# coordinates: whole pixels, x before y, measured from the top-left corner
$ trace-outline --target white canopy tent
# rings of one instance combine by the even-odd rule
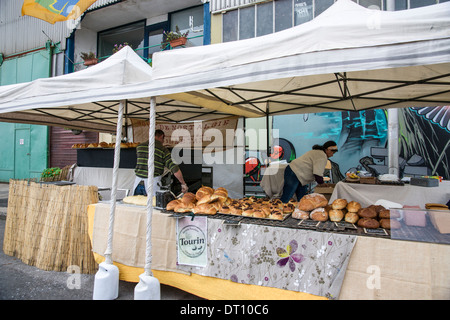
[[[245,109],[268,115],[382,108],[392,108],[416,106],[438,106],[450,103],[450,2],[409,10],[388,12],[366,9],[349,0],[339,0],[327,10],[313,20],[293,28],[261,37],[203,47],[196,47],[156,53],[153,60],[153,89],[158,82],[161,92],[175,98],[186,92],[221,101],[232,106],[239,105]]]
[[[387,12],[365,9],[348,0],[339,0],[314,20],[284,31],[261,37],[234,42],[154,53],[153,70],[127,47],[98,65],[76,73],[48,79],[39,79],[28,83],[0,87],[0,121],[21,122],[57,125],[83,129],[111,131],[117,118],[117,135],[120,139],[123,112],[128,117],[148,119],[150,99],[150,123],[154,124],[155,118],[170,121],[181,121],[191,119],[209,119],[231,115],[258,117],[269,115],[419,106],[440,106],[450,103],[450,2],[404,11]],[[150,246],[151,200],[148,209],[146,274],[150,273],[151,259]],[[110,229],[111,236],[114,217],[116,184],[113,177],[113,190]],[[114,172],[118,166],[118,144],[116,144]],[[154,125],[150,125],[149,136],[153,142]],[[153,167],[152,157],[149,157],[149,173]],[[148,194],[152,194],[152,184],[149,184]],[[108,244],[107,257],[112,253]]]
[[[0,121],[50,125],[106,132],[115,132],[120,99],[125,101],[124,112],[126,118],[143,119],[148,119],[148,114],[151,92],[151,88],[136,92],[135,85],[152,82],[152,68],[128,46],[121,50],[101,63],[77,72],[50,78],[42,78],[26,83],[0,86]],[[157,101],[158,109],[156,115],[157,119],[163,121],[205,120],[229,116],[229,113],[213,111],[202,106],[207,104],[199,100],[200,105],[194,105],[188,102],[176,101],[170,98],[158,97]]]

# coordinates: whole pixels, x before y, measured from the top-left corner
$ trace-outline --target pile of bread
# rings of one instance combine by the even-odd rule
[[[303,197],[299,202],[297,207],[292,214],[294,218],[306,220],[311,219],[317,221],[329,221],[338,222],[343,221],[354,224],[355,222],[360,227],[371,229],[375,229],[380,227],[388,229],[395,229],[400,227],[399,221],[389,218],[400,218],[396,216],[397,212],[394,213],[380,205],[374,205],[364,208],[356,201],[348,201],[345,199],[335,199],[330,205],[323,194],[313,193]]]
[[[214,189],[203,185],[195,194],[189,192],[184,194],[182,198],[173,200],[166,205],[166,210],[182,213],[191,212],[195,214],[204,214],[213,215],[218,213],[247,216],[245,217],[264,218],[282,220],[286,214],[293,212],[296,205],[295,201],[284,204],[278,199],[268,200],[270,199],[261,199],[254,197],[247,197],[240,199],[232,199],[228,197],[228,193],[226,189],[221,187]]]
[[[72,148],[82,149],[87,148],[113,148],[115,147],[115,143],[111,143],[102,142],[98,143],[90,143],[78,144],[74,144],[73,143]],[[134,148],[138,146],[140,144],[138,143],[134,143],[130,142],[126,143],[122,142],[120,145],[121,148]]]

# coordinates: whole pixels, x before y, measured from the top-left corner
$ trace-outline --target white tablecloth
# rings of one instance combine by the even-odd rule
[[[93,185],[93,186],[110,188],[112,186],[113,168],[87,167],[76,167],[74,173],[74,182],[80,185]],[[135,180],[135,176],[134,169],[123,169],[119,168],[118,173],[118,189],[124,189],[129,190],[130,194]]]
[[[361,203],[362,206],[368,206],[381,199],[391,201],[403,205],[418,205],[422,208],[425,208],[425,203],[439,203],[446,204],[450,199],[450,181],[441,181],[438,187],[423,187],[406,184],[404,186],[382,185],[377,185],[354,183],[338,182],[335,187],[330,199],[330,203],[338,198],[343,198],[349,201],[353,200]]]

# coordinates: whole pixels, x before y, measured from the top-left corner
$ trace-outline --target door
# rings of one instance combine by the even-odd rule
[[[15,140],[14,149],[15,147],[14,179],[26,179],[30,177],[30,161],[31,157],[30,150],[30,131],[29,127],[27,128],[22,128],[16,129]]]

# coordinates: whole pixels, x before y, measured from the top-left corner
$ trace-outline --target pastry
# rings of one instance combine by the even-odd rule
[[[299,202],[297,207],[301,210],[306,211],[311,211],[317,208],[326,206],[328,203],[328,201],[324,195],[316,193],[312,193],[302,197]]]
[[[332,209],[342,209],[346,208],[347,204],[348,204],[347,200],[343,199],[335,199],[332,203],[331,205]]]
[[[317,221],[324,221],[328,220],[328,215],[324,208],[322,207],[318,208],[317,208],[311,211],[310,216],[311,219]]]
[[[347,204],[347,208],[348,212],[358,212],[361,207],[360,203],[359,203],[355,201],[351,201]]]
[[[379,227],[380,225],[380,224],[377,220],[370,218],[362,217],[364,218],[360,218],[357,223],[359,227],[361,227],[371,229],[375,229]]]
[[[266,217],[265,213],[261,210],[254,210],[253,215],[253,217],[258,218],[266,218]]]
[[[331,209],[328,213],[330,221],[337,222],[341,221],[344,217],[344,212],[343,214],[342,210],[336,209]]]
[[[380,225],[382,228],[389,229],[398,229],[401,227],[400,222],[394,219],[381,219],[380,221]]]
[[[359,217],[357,213],[353,212],[347,212],[345,215],[344,220],[345,222],[352,223],[352,224],[357,222],[359,219]]]
[[[220,210],[220,213],[227,214],[231,214],[231,207],[230,207],[227,205],[223,205]]]
[[[242,209],[238,206],[231,206],[230,208],[231,214],[236,215],[242,215]]]
[[[283,220],[283,213],[282,215],[281,211],[274,211],[274,213],[273,211],[269,217],[270,219],[279,220]]]
[[[288,214],[293,212],[295,208],[294,204],[290,203],[286,203],[288,204],[284,204],[283,209],[283,213]]]
[[[369,207],[367,208],[362,208],[358,211],[358,215],[362,218],[369,218],[373,219],[377,217],[377,213],[374,208]]]

